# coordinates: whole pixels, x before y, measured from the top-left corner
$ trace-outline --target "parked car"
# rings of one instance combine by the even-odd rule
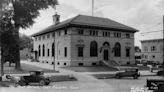
[[[138,73],[138,68],[129,68],[124,71],[121,71],[116,73],[115,77],[119,79],[123,77],[133,77],[134,79],[138,79],[138,78],[140,75],[139,71]]]
[[[146,88],[147,86],[148,90],[152,90],[154,92],[163,92],[164,88],[164,80],[162,79],[147,79],[146,84]]]
[[[44,72],[42,71],[30,71],[30,75],[26,76],[21,76],[19,81],[18,82],[19,85],[23,86],[28,85],[32,83],[39,83],[40,86],[47,85],[49,85],[50,81],[50,78],[49,77],[45,77],[44,74]]]
[[[160,70],[157,72],[158,77],[159,76],[164,76],[164,69]]]

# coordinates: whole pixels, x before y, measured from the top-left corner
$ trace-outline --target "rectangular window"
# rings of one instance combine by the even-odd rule
[[[47,49],[47,56],[49,56],[49,49]]]
[[[78,29],[78,33],[79,35],[83,35],[84,34],[84,30],[82,29]]]
[[[151,51],[156,51],[156,47],[154,46],[152,46],[151,49]]]
[[[50,36],[51,35],[47,34],[47,38],[50,38]]]
[[[67,29],[64,30],[65,35],[67,35]]]
[[[78,47],[78,57],[83,57],[83,47]]]
[[[67,57],[67,47],[65,47],[64,50],[64,56]]]
[[[108,37],[110,37],[110,32],[108,32]]]
[[[35,41],[37,41],[37,37],[35,37]]]
[[[126,49],[126,57],[130,57],[130,49]]]
[[[130,34],[126,33],[126,38],[130,38]]]
[[[148,49],[145,45],[144,50],[146,53],[148,50]]]
[[[56,32],[52,33],[52,37],[55,37],[55,33]]]
[[[40,35],[39,40],[41,40],[41,36]]]
[[[58,33],[58,36],[62,35],[61,34],[60,30]]]
[[[45,35],[43,35],[43,41],[45,39]]]
[[[92,30],[90,30],[90,35],[93,36],[98,36],[98,31]]]

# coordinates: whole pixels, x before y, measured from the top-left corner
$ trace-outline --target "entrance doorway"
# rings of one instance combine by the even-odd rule
[[[104,60],[107,60],[105,61],[109,60],[109,56],[108,58],[109,54],[109,51],[108,50],[104,50]]]

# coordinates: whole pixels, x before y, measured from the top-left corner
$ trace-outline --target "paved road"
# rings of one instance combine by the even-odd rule
[[[57,74],[72,74],[78,79],[78,81],[66,82],[61,82],[51,83],[50,86],[46,87],[47,88],[32,86],[36,88],[32,88],[15,88],[11,88],[3,89],[5,88],[0,88],[0,92],[130,92],[130,88],[134,86],[141,87],[143,87],[145,84],[147,78],[150,78],[148,77],[142,77],[138,80],[134,80],[130,78],[118,79],[109,79],[99,80],[90,75],[90,73],[81,73],[70,71],[71,70],[60,69],[60,72],[62,72]],[[41,64],[39,65],[34,63],[28,62],[23,62],[26,63],[26,64],[29,63],[29,64],[39,66],[46,69],[53,69],[53,66]],[[58,73],[54,73],[56,74]]]

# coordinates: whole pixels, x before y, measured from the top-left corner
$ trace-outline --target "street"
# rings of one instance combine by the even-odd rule
[[[74,76],[78,77],[78,81],[60,82],[56,82],[52,83],[48,86],[41,87],[37,86],[35,86],[19,87],[1,88],[0,87],[0,92],[33,92],[46,92],[44,91],[51,92],[55,92],[53,91],[60,92],[130,92],[130,89],[133,88],[140,87],[138,88],[143,88],[146,84],[146,79],[160,79],[163,77],[155,76],[147,76],[141,77],[138,79],[129,78],[115,79],[95,79],[94,77],[84,74],[77,74]]]

